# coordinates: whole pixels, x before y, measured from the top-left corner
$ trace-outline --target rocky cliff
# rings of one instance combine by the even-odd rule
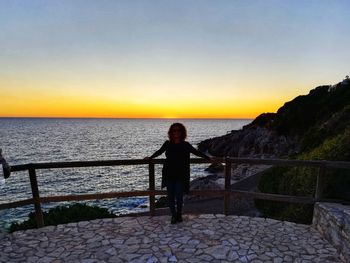
[[[215,156],[245,157],[266,158],[277,158],[293,157],[319,146],[327,139],[341,133],[350,126],[350,79],[348,78],[335,85],[327,85],[318,87],[312,90],[306,95],[299,96],[291,101],[286,103],[275,113],[264,113],[259,116],[249,124],[245,126],[240,130],[233,130],[228,134],[201,142],[197,147],[202,151],[206,151]]]
[[[305,160],[327,160],[350,161],[350,80],[348,76],[346,79],[335,85],[320,86],[312,90],[306,95],[299,96],[283,105],[276,113],[264,113],[240,130],[235,131],[223,136],[206,140],[200,143],[198,148],[202,151],[206,151],[215,156],[247,157],[262,158],[289,158]],[[308,196],[315,196],[316,169],[301,167],[274,167],[268,170],[263,171],[258,184],[258,190],[265,193]],[[288,204],[269,201],[256,200],[255,205],[264,216],[278,219],[303,223],[310,223],[312,219],[313,205]],[[323,193],[323,198],[350,201],[350,183],[349,170],[334,169],[326,171],[325,187]]]
[[[274,130],[269,128],[257,126],[247,126],[240,130],[234,131],[226,135],[206,140],[200,143],[198,147],[200,151],[207,151],[212,155],[216,156],[245,157],[266,158],[270,158],[288,156],[295,154],[298,148],[297,142],[295,138],[287,135],[281,134]]]

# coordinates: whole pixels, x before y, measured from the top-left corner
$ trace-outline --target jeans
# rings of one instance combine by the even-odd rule
[[[177,180],[173,180],[169,179],[171,180],[167,180],[166,187],[167,185],[168,201],[170,210],[172,215],[175,216],[176,214],[180,214],[182,213],[183,199],[183,192],[184,188],[182,182]],[[176,202],[176,209],[175,206],[175,200]]]

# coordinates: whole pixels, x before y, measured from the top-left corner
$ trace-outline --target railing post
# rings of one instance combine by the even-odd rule
[[[154,164],[152,160],[150,160],[149,165],[149,191],[151,191],[150,195],[149,196],[149,200],[150,212],[151,216],[154,216],[155,212],[155,193],[154,195],[155,187],[155,173]]]
[[[30,167],[29,170],[29,174],[32,192],[32,194],[34,202],[35,211],[37,226],[39,228],[44,226],[44,222],[43,215],[41,207],[39,192],[38,188],[36,172],[34,168]]]
[[[320,166],[318,172],[316,186],[315,193],[315,197],[316,201],[319,201],[322,197],[323,192],[324,188],[325,178],[325,174],[326,168],[324,166]]]
[[[229,159],[229,158],[226,157],[225,160],[225,184],[224,188],[225,192],[224,197],[224,214],[227,215],[229,214],[230,210],[230,192],[229,194],[231,183],[231,163]]]

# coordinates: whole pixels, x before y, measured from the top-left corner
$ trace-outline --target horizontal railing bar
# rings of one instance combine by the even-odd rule
[[[281,166],[299,166],[318,167],[333,168],[346,169],[350,169],[350,162],[341,161],[337,161],[315,160],[296,160],[274,159],[268,159],[248,158],[228,158],[228,160],[234,163],[260,164],[272,165]]]
[[[149,163],[149,161],[140,159],[135,159],[133,160],[111,160],[89,161],[81,161],[59,162],[53,162],[37,163],[33,163],[22,165],[12,165],[11,167],[11,171],[22,171],[30,169],[28,168],[41,169],[46,169],[69,168],[80,168],[89,167],[106,166],[110,166],[133,165],[138,165],[145,164],[145,165]],[[160,159],[156,160],[153,161],[157,161],[153,163],[165,163]]]
[[[150,194],[161,195],[165,195],[168,193],[163,190],[156,190],[154,191],[138,191],[118,192],[114,192],[94,194],[71,195],[61,196],[40,197],[40,201],[43,203],[53,202],[72,201],[92,200],[103,199],[115,198],[120,197],[126,197],[149,196]],[[231,195],[246,196],[251,197],[257,199],[263,199],[267,200],[287,202],[300,203],[314,203],[315,199],[312,197],[307,197],[295,196],[272,194],[255,192],[243,191],[232,190],[228,191]],[[222,196],[227,191],[223,190],[194,190],[190,191],[188,195],[213,196]]]
[[[10,203],[0,204],[0,210],[8,209],[10,208],[14,208],[22,206],[29,205],[34,203],[33,199],[31,198],[32,199],[28,199],[12,202]]]
[[[323,202],[336,203],[340,203],[344,205],[350,205],[350,201],[348,201],[341,199],[332,199],[326,198],[322,198],[317,201],[319,202]]]
[[[315,200],[313,197],[297,196],[282,195],[278,194],[261,193],[257,192],[243,191],[234,190],[229,192],[232,195],[249,197],[251,198],[258,199],[274,201],[286,202],[293,203],[315,204]]]
[[[11,166],[11,171],[19,171],[28,170],[29,168],[40,169],[72,168],[84,167],[105,166],[135,165],[149,164],[151,162],[158,164],[164,164],[166,159],[154,159],[152,160],[136,159],[131,160],[129,159],[126,160],[110,160],[88,161],[55,162],[35,163],[26,164],[22,165],[15,165]],[[233,163],[260,164],[282,166],[298,166],[319,167],[345,169],[350,169],[350,162],[338,161],[310,160],[291,160],[275,159],[241,158],[227,158],[227,161],[231,161]],[[190,159],[190,163],[196,164],[205,163],[210,163],[213,161],[197,158]],[[226,158],[215,158],[215,162],[224,162]]]
[[[70,201],[75,201],[92,200],[105,199],[121,197],[131,197],[144,196],[149,195],[149,191],[129,191],[127,192],[110,192],[108,193],[90,194],[72,195],[60,196],[40,197],[40,201],[43,203],[55,202]]]
[[[47,169],[66,168],[90,167],[103,166],[111,166],[132,165],[140,165],[144,164],[145,165],[149,163],[149,161],[140,159],[134,159],[132,160],[111,160],[89,161],[82,161],[64,162],[42,163],[38,163],[32,164],[34,169]]]
[[[350,162],[342,161],[322,161],[324,162],[324,166],[325,168],[342,169],[350,169]]]
[[[104,166],[111,166],[134,165],[145,165],[151,162],[155,164],[164,164],[166,159],[155,159],[151,160],[137,159],[125,159],[123,160],[110,160],[88,161],[82,161],[60,162],[37,163],[28,164],[28,167],[32,167],[35,169],[45,169],[68,168],[87,167]],[[211,161],[199,158],[192,158],[189,163],[198,163],[196,164],[205,163],[211,163]],[[221,157],[219,160],[220,161],[224,160]],[[24,170],[29,168],[23,167]],[[15,167],[17,166],[12,166]]]
[[[10,166],[11,170],[11,172],[22,171],[26,171],[30,168],[30,164],[24,164],[22,165],[14,165]]]
[[[88,194],[74,195],[56,196],[40,197],[40,201],[43,203],[55,202],[70,201],[96,200],[101,199],[105,199],[123,197],[127,197],[148,196],[153,193],[156,195],[166,195],[167,191],[163,190],[159,190],[151,191],[145,190],[147,191],[139,191],[117,192],[102,193],[94,194]],[[196,190],[194,191],[190,191],[189,195],[201,195],[216,196],[223,195],[224,190]]]

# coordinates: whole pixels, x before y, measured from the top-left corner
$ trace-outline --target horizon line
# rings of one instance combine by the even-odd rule
[[[248,117],[240,117],[236,118],[232,117],[61,117],[41,116],[0,116],[0,118],[7,119],[14,119],[18,118],[27,119],[204,119],[202,120],[211,119],[226,119],[243,120],[247,120],[254,119],[256,118]]]

